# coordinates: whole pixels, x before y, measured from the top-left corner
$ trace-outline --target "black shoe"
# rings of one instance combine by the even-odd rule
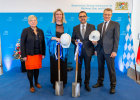
[[[115,92],[115,87],[111,87],[110,90],[110,94],[114,94]]]
[[[85,85],[85,89],[89,92],[91,91],[90,87],[88,86],[90,85]]]
[[[104,84],[97,83],[96,84],[92,86],[92,88],[96,88],[104,86],[102,85]]]

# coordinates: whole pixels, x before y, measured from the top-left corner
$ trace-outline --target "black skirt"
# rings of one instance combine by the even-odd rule
[[[56,60],[55,56],[50,56],[50,80],[52,84],[55,84],[56,81],[58,81],[58,60]],[[66,84],[67,82],[67,58],[65,58],[65,60],[60,59],[60,81],[63,81],[63,84]]]

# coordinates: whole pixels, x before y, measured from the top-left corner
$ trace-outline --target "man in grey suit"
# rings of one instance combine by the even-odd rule
[[[75,46],[75,49],[78,43],[77,41],[78,39],[83,43],[81,51],[81,55],[79,56],[78,69],[78,82],[80,82],[80,87],[82,82],[81,75],[82,60],[84,59],[85,67],[85,79],[84,84],[85,82],[85,88],[87,91],[91,91],[90,86],[89,88],[90,72],[90,66],[91,58],[94,53],[94,46],[90,40],[89,42],[89,35],[94,29],[95,31],[95,26],[91,24],[89,24],[85,21],[87,21],[87,13],[85,11],[81,11],[79,14],[79,16],[80,24],[74,27],[73,30],[72,38],[72,42]]]
[[[113,94],[115,93],[116,81],[116,75],[114,65],[114,59],[117,55],[118,46],[119,42],[120,28],[120,27],[119,23],[112,21],[111,22],[112,13],[112,9],[108,8],[107,7],[104,11],[103,15],[104,19],[104,22],[98,25],[98,30],[101,34],[100,40],[96,42],[94,41],[91,42],[95,45],[97,45],[97,47],[95,48],[97,52],[98,64],[98,80],[96,84],[92,86],[94,87],[92,88],[95,88],[103,86],[104,74],[104,70],[105,60],[107,64],[107,65],[110,78],[110,84],[111,88],[110,89],[110,93]]]

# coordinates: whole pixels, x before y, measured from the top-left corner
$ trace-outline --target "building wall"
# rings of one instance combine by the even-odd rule
[[[132,32],[133,36],[132,34],[133,38],[134,46],[135,56],[137,56],[137,52],[139,43],[138,37],[138,33],[140,33],[140,11],[139,10],[140,8],[139,3],[140,5],[140,0],[133,0],[133,5],[132,18]],[[140,73],[140,66],[137,65],[136,69],[137,67],[137,71],[139,71]]]

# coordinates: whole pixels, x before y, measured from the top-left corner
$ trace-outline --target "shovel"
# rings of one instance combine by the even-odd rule
[[[55,82],[55,95],[59,96],[62,95],[63,95],[63,83],[64,82],[60,81],[60,45],[58,45],[58,81]]]
[[[80,83],[77,83],[77,79],[78,71],[78,54],[77,52],[76,59],[76,68],[75,77],[75,81],[76,82],[72,83],[72,97],[79,97],[80,95]]]

